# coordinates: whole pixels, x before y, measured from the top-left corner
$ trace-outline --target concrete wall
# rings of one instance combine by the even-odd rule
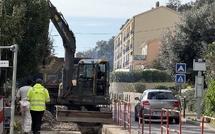
[[[129,84],[131,83],[117,82],[112,82],[114,83],[110,83],[110,92],[113,93],[117,93],[122,94],[124,91],[125,87]],[[174,86],[175,83],[173,82],[167,82],[165,83],[143,83],[146,85],[146,89],[154,88],[155,86],[160,85],[170,86]]]
[[[113,96],[112,97],[116,99],[122,98],[127,101],[131,102],[132,106],[133,107],[136,103],[135,99],[133,98],[137,97],[141,97],[139,96],[143,93],[129,92],[124,92],[124,90],[128,83],[119,82],[117,83],[111,83],[110,86],[110,92]],[[172,86],[176,83],[172,82],[168,82],[170,83],[143,83],[146,85],[146,89],[154,88],[157,85],[161,85]]]

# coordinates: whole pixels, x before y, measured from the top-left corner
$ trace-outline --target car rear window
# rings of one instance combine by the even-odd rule
[[[148,95],[148,99],[175,99],[175,97],[173,93],[169,92],[149,92]]]

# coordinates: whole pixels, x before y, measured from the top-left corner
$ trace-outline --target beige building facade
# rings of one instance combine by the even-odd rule
[[[150,10],[134,16],[130,19],[128,19],[124,25],[120,28],[120,30],[119,34],[115,37],[114,42],[114,70],[126,69],[131,70],[138,70],[143,69],[150,65],[157,57],[162,43],[161,39],[162,39],[163,32],[168,29],[173,30],[175,29],[175,25],[180,21],[181,14],[173,10],[163,6],[161,6]]]

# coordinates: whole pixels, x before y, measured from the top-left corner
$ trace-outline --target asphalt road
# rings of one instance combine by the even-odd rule
[[[201,128],[200,123],[196,123],[194,126],[194,123],[189,123],[191,122],[187,123],[189,122],[185,119],[182,119],[182,125],[181,130],[182,128],[182,134],[201,134]],[[151,134],[161,134],[161,122],[159,121],[153,121],[151,124]],[[132,113],[132,134],[138,134],[138,122],[135,122],[134,119],[134,113]],[[174,131],[170,131],[169,134],[174,134],[178,133],[176,131],[180,132],[179,131],[179,127],[180,128],[178,124],[176,124],[172,123],[174,124],[169,124],[169,128],[175,130],[175,133]],[[145,123],[144,126],[144,133],[149,133],[150,131],[150,123]],[[215,134],[215,130],[210,129],[205,127],[204,132],[204,134]],[[166,131],[167,130],[163,129],[163,133],[166,133]],[[140,128],[142,131],[142,122],[141,124]],[[166,127],[166,125],[164,122],[163,126]]]

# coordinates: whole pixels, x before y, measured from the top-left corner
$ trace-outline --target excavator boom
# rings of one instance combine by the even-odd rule
[[[50,2],[49,1],[50,14],[50,18],[52,22],[56,28],[62,39],[63,45],[65,49],[64,65],[63,74],[63,89],[61,93],[61,96],[65,95],[68,89],[72,86],[71,83],[73,76],[74,59],[74,55],[76,50],[76,42],[74,33],[69,29],[69,25],[68,24],[61,13],[59,13],[54,5]]]

